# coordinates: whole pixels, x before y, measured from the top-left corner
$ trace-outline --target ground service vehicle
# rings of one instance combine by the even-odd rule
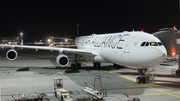
[[[63,88],[63,78],[55,78],[54,81],[54,92],[56,97],[62,101],[73,101],[73,100],[68,92],[68,91]]]

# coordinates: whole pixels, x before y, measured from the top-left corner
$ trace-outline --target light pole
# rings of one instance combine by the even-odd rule
[[[50,44],[51,43],[51,39],[48,39],[48,43]]]
[[[23,44],[23,34],[21,31],[20,36],[21,41],[22,39],[21,44],[22,46]]]

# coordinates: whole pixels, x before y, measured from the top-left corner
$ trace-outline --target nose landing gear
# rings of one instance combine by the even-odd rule
[[[136,80],[137,83],[141,83],[145,84],[146,82],[146,78],[144,77],[137,77]]]
[[[136,82],[138,83],[142,83],[145,84],[146,83],[146,79],[145,74],[147,71],[147,69],[137,69],[137,70],[140,74],[140,76],[136,78]]]

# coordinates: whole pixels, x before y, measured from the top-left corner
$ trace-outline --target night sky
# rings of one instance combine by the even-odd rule
[[[77,35],[77,28],[76,24],[79,20],[80,27],[80,31],[82,35],[88,35],[94,33],[106,33],[128,31],[132,31],[132,29],[137,30],[144,30],[145,32],[152,33],[158,31],[158,29],[166,27],[174,27],[172,26],[180,27],[180,21],[179,0],[48,0],[0,0],[0,37],[14,37],[19,36],[20,32],[23,32],[24,36],[24,41],[27,42],[39,41],[40,40],[46,41],[49,36],[61,37],[70,38],[75,38]]]

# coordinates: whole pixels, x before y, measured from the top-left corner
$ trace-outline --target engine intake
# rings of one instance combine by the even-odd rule
[[[62,67],[64,67],[68,65],[69,63],[69,58],[65,55],[58,55],[56,59],[56,62]]]
[[[12,50],[9,50],[6,54],[7,59],[10,60],[15,60],[17,58],[18,54],[16,50],[10,49]]]

